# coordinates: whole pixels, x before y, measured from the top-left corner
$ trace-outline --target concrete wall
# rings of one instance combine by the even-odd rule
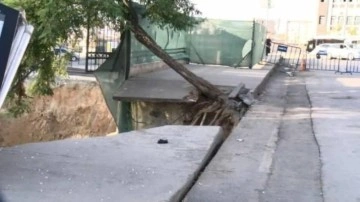
[[[155,62],[139,64],[134,64],[136,65],[131,66],[130,71],[130,77],[139,75],[152,72],[161,70],[169,68],[163,61],[157,61]],[[189,61],[179,60],[177,61],[183,64],[189,63],[187,62]]]
[[[131,104],[131,108],[133,123],[133,130],[137,130],[155,127],[167,125],[185,125],[189,122],[188,117],[192,117],[188,114],[190,106],[189,104],[169,103],[164,103],[142,102],[134,102]]]

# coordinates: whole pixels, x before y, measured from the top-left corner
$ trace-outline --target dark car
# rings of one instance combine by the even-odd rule
[[[63,56],[68,58],[69,60],[74,61],[78,61],[80,60],[80,56],[76,53],[68,49],[64,48],[56,48],[54,49],[55,55],[59,56]]]

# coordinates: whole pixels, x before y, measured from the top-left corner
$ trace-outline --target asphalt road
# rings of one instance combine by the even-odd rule
[[[334,72],[320,71],[311,71],[304,73],[298,73],[296,77],[287,80],[288,84],[284,114],[279,128],[278,139],[269,176],[263,193],[260,197],[260,201],[276,202],[281,201],[297,201],[301,202],[310,201],[341,202],[360,202],[360,122],[360,74],[334,74]]]
[[[310,72],[303,75],[305,80],[312,107],[311,114],[314,132],[320,147],[322,168],[321,169],[324,200],[327,202],[336,202],[340,201],[353,202],[360,202],[360,194],[359,190],[360,184],[360,88],[360,75],[356,74],[352,75],[337,75],[332,72]]]
[[[286,77],[284,73],[278,73],[273,76],[260,100],[253,106],[222,146],[203,173],[186,198],[186,202],[244,201],[277,202],[360,202],[360,196],[360,126],[360,75],[337,74],[327,71],[298,72],[295,77]]]

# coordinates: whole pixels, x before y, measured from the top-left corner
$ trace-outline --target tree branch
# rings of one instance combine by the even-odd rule
[[[130,18],[129,21],[131,21],[132,24],[137,25],[138,25],[139,19],[138,21],[138,16],[133,6],[133,4],[132,0],[123,0],[124,5],[127,7],[130,15],[129,18]]]

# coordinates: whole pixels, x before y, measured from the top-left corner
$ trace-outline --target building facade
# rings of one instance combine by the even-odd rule
[[[351,36],[355,36],[360,34],[360,0],[319,0],[319,3],[317,33],[319,35],[328,35]]]
[[[256,18],[264,21],[264,25],[267,27],[269,35],[273,40],[273,41],[298,45],[306,44],[308,40],[315,36],[317,33],[317,24],[316,20],[318,15],[318,0],[304,0],[300,1],[278,0],[260,0],[260,7],[258,12]]]

